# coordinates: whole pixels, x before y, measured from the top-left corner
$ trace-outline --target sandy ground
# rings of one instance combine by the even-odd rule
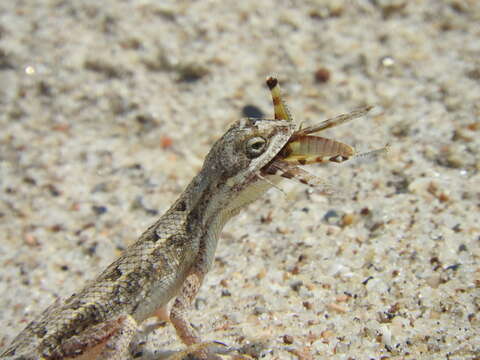
[[[294,182],[282,185],[286,194],[273,190],[228,224],[222,235],[213,268],[203,286],[190,318],[206,340],[220,340],[258,358],[269,359],[480,359],[480,211],[480,138],[480,4],[477,0],[267,1],[102,1],[37,0],[0,2],[0,349],[5,347],[24,326],[59,296],[68,296],[107,265],[173,202],[201,166],[202,159],[215,139],[247,109],[271,117],[272,109],[264,80],[269,73],[278,75],[295,120],[309,124],[369,104],[377,106],[368,117],[324,133],[364,151],[392,144],[390,154],[375,161],[353,161],[310,168],[338,188],[339,197],[327,198]],[[183,348],[168,324],[143,339],[142,358]]]

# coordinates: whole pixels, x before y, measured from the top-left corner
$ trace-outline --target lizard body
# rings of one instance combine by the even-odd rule
[[[186,318],[186,311],[198,292],[204,277],[212,264],[219,234],[225,223],[247,205],[256,199],[283,177],[288,178],[296,177],[306,184],[315,177],[306,175],[290,163],[281,161],[282,151],[293,137],[296,127],[281,99],[276,79],[270,78],[267,83],[272,91],[276,119],[243,119],[236,121],[214,145],[206,157],[202,169],[167,212],[144,232],[137,241],[127,248],[123,254],[109,266],[96,278],[75,294],[64,300],[55,302],[26,327],[0,355],[2,359],[16,360],[109,359],[120,360],[129,358],[129,345],[137,330],[137,325],[149,317],[160,316],[170,302],[172,302],[169,318],[182,341],[189,346],[201,343],[201,339]],[[199,350],[194,353],[203,359],[210,355],[207,350]],[[309,151],[316,148],[309,145],[303,147]],[[314,140],[324,145],[324,140]]]

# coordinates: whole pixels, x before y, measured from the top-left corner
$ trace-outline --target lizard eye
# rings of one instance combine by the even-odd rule
[[[266,143],[267,143],[265,139],[261,137],[254,137],[249,139],[246,143],[246,152],[248,157],[253,158],[257,157],[263,153],[265,151],[266,147]]]

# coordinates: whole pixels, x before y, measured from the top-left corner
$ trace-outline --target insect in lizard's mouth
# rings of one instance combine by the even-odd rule
[[[329,162],[340,163],[348,160],[353,157],[375,156],[388,150],[388,145],[383,148],[365,153],[357,154],[354,148],[349,145],[330,139],[318,136],[310,135],[318,129],[323,130],[325,125],[331,122],[332,118],[317,125],[296,131],[285,145],[269,163],[261,169],[261,176],[266,177],[274,175],[289,179],[293,179],[302,183],[316,188],[326,194],[330,194],[334,193],[333,187],[325,181],[298,166]],[[336,120],[350,117],[355,118],[367,112],[370,108],[366,108],[335,118]]]
[[[261,170],[261,177],[268,179],[271,175],[288,179],[292,179],[304,184],[317,188],[326,194],[330,194],[334,192],[332,187],[318,177],[299,167],[299,165],[306,165],[325,162],[342,162],[347,160],[356,153],[353,148],[348,145],[326,138],[315,136],[298,135],[299,131],[297,131],[273,159],[265,166]]]
[[[376,150],[363,154],[357,155],[354,148],[341,142],[311,134],[317,133],[324,130],[347,122],[364,115],[373,108],[369,106],[354,111],[350,113],[340,115],[323,121],[318,124],[295,131],[285,145],[269,163],[260,170],[260,177],[266,177],[274,175],[289,179],[294,179],[302,183],[319,188],[325,193],[333,193],[333,188],[316,176],[302,169],[297,165],[305,165],[328,162],[342,163],[354,156],[374,155],[388,150],[388,145],[382,149]],[[267,85],[270,89],[274,106],[275,115],[275,119],[280,119],[288,121],[293,121],[288,109],[282,99],[277,79],[271,77],[267,79]]]

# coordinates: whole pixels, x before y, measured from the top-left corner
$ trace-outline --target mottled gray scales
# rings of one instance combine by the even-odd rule
[[[205,276],[212,265],[219,234],[227,221],[283,178],[293,178],[312,186],[324,185],[321,180],[288,162],[290,156],[296,156],[295,164],[302,163],[303,149],[321,158],[326,155],[322,146],[313,147],[307,144],[316,141],[306,135],[348,120],[348,114],[299,131],[281,98],[277,79],[270,78],[267,82],[270,88],[274,105],[275,119],[243,119],[236,121],[212,147],[205,160],[202,168],[171,208],[152,225],[109,266],[95,279],[64,301],[58,300],[25,328],[0,356],[4,359],[17,360],[44,359],[48,360],[73,359],[122,360],[130,358],[129,345],[137,331],[137,325],[149,317],[160,316],[171,305],[169,318],[182,342],[191,347],[178,355],[182,357],[194,352],[197,357],[205,359],[209,358],[208,343],[202,345],[200,336],[186,317],[187,311],[197,294]],[[328,154],[332,161],[342,154]],[[287,148],[291,141],[296,141],[294,149]],[[339,150],[349,148],[332,143]],[[353,116],[357,116],[362,112],[355,112]]]

